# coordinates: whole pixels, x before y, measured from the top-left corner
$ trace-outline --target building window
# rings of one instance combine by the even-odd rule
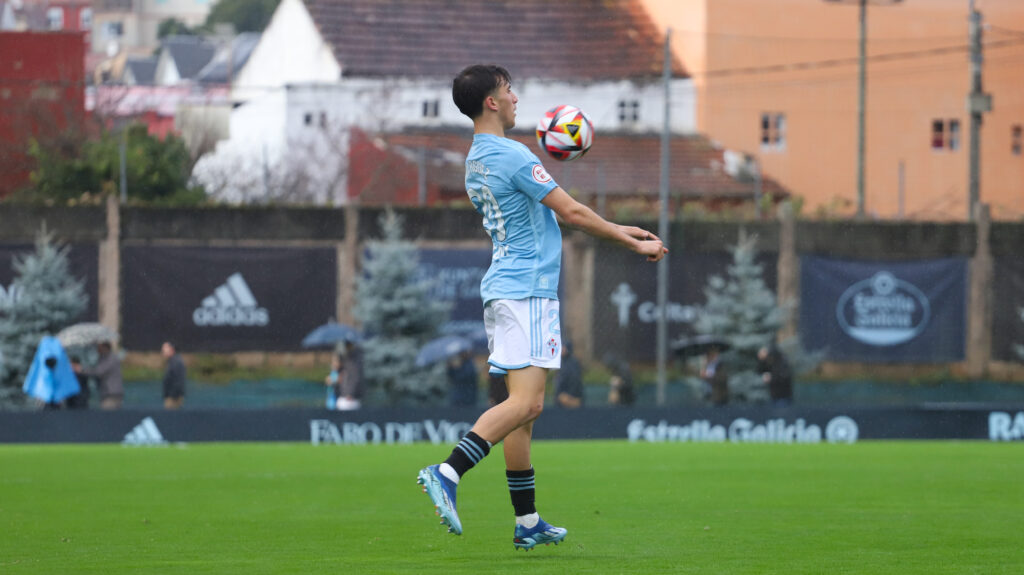
[[[312,126],[313,122],[313,114],[309,112],[308,112],[304,114],[304,125],[308,126]]]
[[[120,39],[123,35],[123,23],[120,21],[109,21],[103,23],[103,36],[107,39]]]
[[[619,117],[620,123],[635,123],[639,121],[639,101],[635,100],[621,100],[618,103]]]
[[[435,118],[439,116],[439,100],[436,99],[432,100],[424,100],[422,103],[422,116],[425,118]]]
[[[934,151],[944,150],[955,151],[960,149],[961,132],[960,127],[960,121],[957,119],[949,119],[947,120],[937,119],[932,121],[931,140],[931,146]]]
[[[92,8],[84,8],[79,15],[79,29],[83,31],[91,31],[92,25]]]
[[[62,30],[64,26],[64,16],[63,9],[58,7],[52,7],[47,10],[46,14],[48,29],[53,30]]]
[[[322,128],[327,128],[327,116],[326,112],[322,111],[319,114],[319,127]]]
[[[1011,151],[1014,156],[1022,156],[1022,148],[1024,148],[1024,128],[1020,125],[1013,125],[1011,128]]]
[[[761,117],[761,148],[778,149],[784,148],[786,143],[786,121],[785,114],[781,113],[763,113]]]

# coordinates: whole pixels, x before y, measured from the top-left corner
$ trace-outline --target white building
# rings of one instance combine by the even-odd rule
[[[340,204],[349,201],[346,179],[350,127],[356,126],[369,133],[459,126],[469,131],[471,124],[451,103],[451,80],[466,64],[499,63],[509,69],[519,98],[518,129],[531,130],[546,110],[558,104],[575,104],[590,115],[598,132],[653,133],[662,130],[664,105],[662,84],[663,36],[654,27],[637,0],[588,1],[582,0],[403,0],[383,3],[372,0],[283,0],[248,61],[233,80],[230,137],[197,164],[193,177],[215,196],[231,201],[291,200]],[[695,132],[695,92],[680,63],[672,62],[670,127],[676,135]]]

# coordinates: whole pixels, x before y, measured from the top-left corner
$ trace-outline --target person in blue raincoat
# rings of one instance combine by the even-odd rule
[[[45,335],[40,342],[24,384],[23,391],[29,396],[42,401],[48,409],[58,409],[66,398],[80,393],[80,387],[67,355],[60,343],[55,337]]]

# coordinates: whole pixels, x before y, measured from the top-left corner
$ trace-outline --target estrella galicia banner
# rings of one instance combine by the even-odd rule
[[[69,272],[75,278],[83,282],[84,290],[88,300],[84,313],[74,321],[98,321],[99,282],[98,277],[98,246],[94,244],[67,244],[67,253]],[[21,257],[35,253],[35,247],[31,244],[9,244],[0,246],[0,308],[20,295],[18,288],[12,285],[15,279],[13,264],[16,257]]]
[[[955,258],[899,262],[852,261],[804,255],[801,260],[800,334],[803,345],[809,350],[824,350],[827,359],[837,361],[878,362],[945,362],[962,360],[965,354],[966,258]]]
[[[1017,352],[1018,348],[1024,354],[1024,257],[997,257],[994,262],[992,355],[994,359],[1004,361],[1024,361],[1024,357]]]
[[[656,360],[656,352],[658,307],[657,302],[657,264],[651,263],[631,252],[612,246],[599,246],[595,252],[593,315],[592,333],[595,357],[599,359],[614,356],[631,361],[643,362]],[[727,269],[733,260],[731,253],[686,253],[672,256],[669,265],[669,283],[667,308],[668,336],[670,341],[693,333],[692,326],[706,300],[704,291],[711,276],[727,277]],[[756,258],[757,264],[761,266],[766,287],[774,290],[776,283],[776,260],[774,254],[760,253]]]
[[[122,250],[122,335],[125,348],[132,350],[158,350],[163,341],[173,341],[181,351],[230,352],[241,351],[287,351],[301,349],[301,341],[306,334],[336,315],[337,273],[336,257],[334,248],[236,248],[125,246]]]
[[[430,282],[430,298],[451,304],[449,320],[442,328],[442,333],[464,333],[483,332],[483,307],[480,292],[480,283],[491,262],[491,249],[419,249],[419,270],[420,279]]]

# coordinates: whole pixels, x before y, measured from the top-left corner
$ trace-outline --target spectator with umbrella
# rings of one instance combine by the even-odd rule
[[[120,409],[123,403],[124,392],[121,371],[121,361],[119,355],[114,352],[114,343],[118,338],[117,332],[100,323],[86,322],[73,325],[58,333],[57,338],[65,348],[84,348],[94,346],[99,358],[93,366],[80,365],[75,372],[84,376],[97,378],[101,409],[108,410]]]
[[[106,340],[95,345],[100,359],[92,367],[84,366],[80,367],[79,373],[91,377],[97,378],[100,397],[100,408],[104,410],[117,410],[122,407],[124,394],[122,378],[120,357],[113,350],[113,344]]]
[[[304,348],[332,348],[334,352],[331,371],[325,379],[327,387],[327,409],[355,410],[360,408],[364,391],[362,350],[357,343],[362,339],[359,331],[354,327],[329,319],[328,322],[318,327],[305,336],[301,343]]]
[[[672,347],[678,357],[683,359],[695,357],[701,357],[700,377],[705,383],[707,390],[707,395],[712,405],[719,406],[725,405],[729,402],[728,371],[722,360],[722,353],[730,348],[730,344],[726,339],[716,336],[706,334],[690,337],[685,337],[673,343]]]

